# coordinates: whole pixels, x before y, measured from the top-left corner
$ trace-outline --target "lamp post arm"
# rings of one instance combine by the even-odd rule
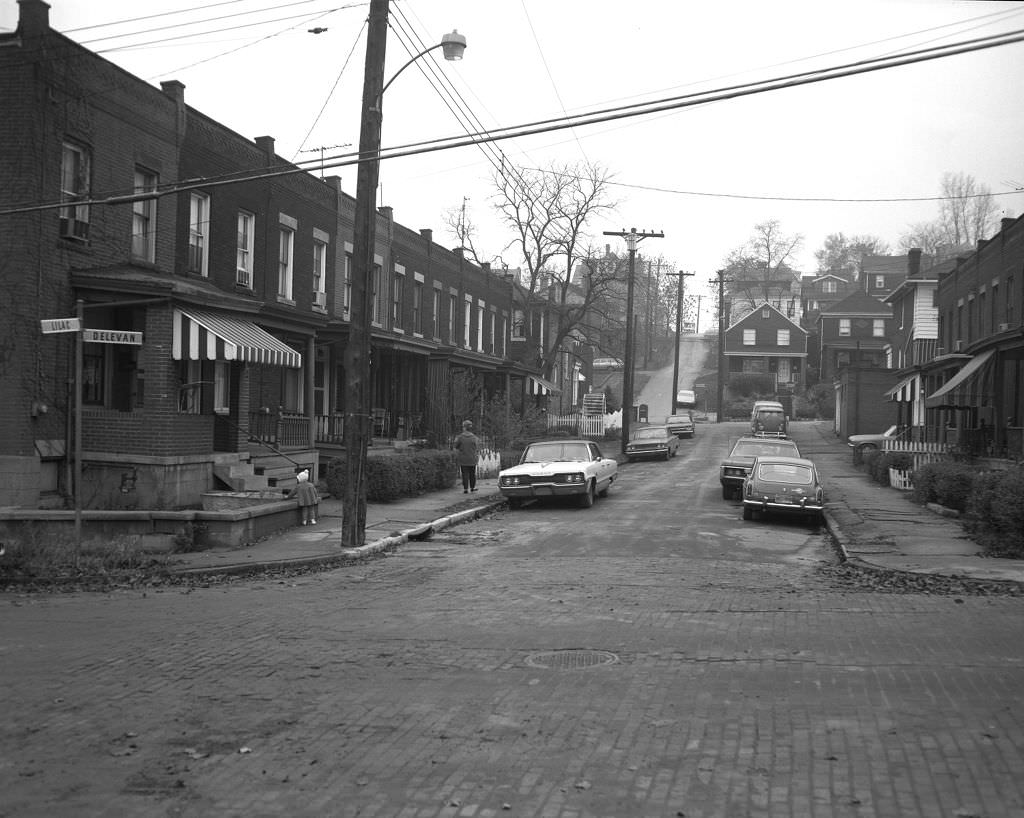
[[[378,101],[378,109],[380,105],[380,99],[389,87],[402,72],[418,59],[430,51],[443,47],[445,43],[438,43],[421,51],[406,62],[387,82],[383,87]]]

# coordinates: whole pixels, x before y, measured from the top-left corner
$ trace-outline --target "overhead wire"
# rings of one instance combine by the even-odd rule
[[[714,100],[731,99],[822,82],[1024,42],[1024,29],[943,46],[911,52],[902,56],[860,61],[856,63],[720,89],[597,111],[572,117],[545,120],[470,134],[467,138],[449,137],[382,149],[377,159],[385,160],[475,145],[485,141],[500,141],[602,122],[648,115],[664,111],[690,107]],[[266,171],[212,182],[206,179],[185,185],[180,184],[155,192],[156,197],[186,190],[296,174],[307,171],[302,168],[289,167],[280,170]],[[0,211],[1,215],[61,207],[67,204],[59,202]],[[98,199],[82,204],[120,203],[139,198],[153,198],[154,193],[141,195],[118,197],[117,201]],[[336,167],[355,164],[366,160],[348,153],[345,157],[322,167]]]

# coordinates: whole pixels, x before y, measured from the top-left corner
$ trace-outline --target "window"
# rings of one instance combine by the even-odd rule
[[[786,329],[779,329],[777,332],[777,346],[790,346],[790,330]]]
[[[522,309],[516,308],[513,312],[511,336],[513,340],[520,340],[525,339],[525,316]]]
[[[179,361],[178,411],[185,414],[200,414],[202,410],[202,397],[203,387],[202,366],[203,362],[198,360]]]
[[[204,276],[208,276],[209,198],[205,194],[193,192],[190,196],[190,211],[188,257],[188,271]]]
[[[313,241],[313,283],[312,287],[314,306],[322,309],[326,307],[326,282],[328,247],[326,235],[314,230],[315,235]]]
[[[254,214],[244,211],[239,211],[237,221],[236,281],[236,284],[252,289],[253,255],[255,219]]]
[[[432,302],[432,334],[435,339],[440,340],[441,314],[441,290],[435,287],[433,291]]]
[[[421,336],[423,332],[422,319],[422,302],[424,283],[420,280],[416,280],[414,284],[412,303],[412,332]]]
[[[82,360],[83,364],[82,377],[82,400],[85,405],[103,406],[105,402],[106,364],[106,345],[94,344],[83,344]]]
[[[497,315],[492,311],[489,316],[489,352],[492,354],[496,354],[497,350],[496,345],[496,335]]]
[[[502,316],[495,316],[496,330],[495,332],[498,345],[494,353],[504,358],[505,350],[505,322],[506,318],[503,314]]]
[[[886,284],[885,281],[885,277],[882,275],[876,275],[874,278],[874,287],[877,289],[885,289]]]
[[[290,301],[292,296],[294,249],[294,230],[288,226],[281,226],[279,230],[278,275],[278,299]]]
[[[66,141],[63,145],[61,180],[61,198],[62,206],[59,211],[61,237],[82,241],[89,240],[89,221],[90,213],[88,204],[78,203],[87,201],[91,194],[91,161],[89,152],[83,147]]]
[[[743,329],[743,344],[746,345],[751,346],[756,344],[756,329]]]
[[[483,301],[478,301],[477,314],[477,334],[476,349],[479,351],[483,351],[485,309]]]
[[[393,282],[391,308],[391,320],[393,329],[402,329],[402,305],[404,294],[404,283],[405,275],[397,271],[393,277]]]
[[[371,292],[368,294],[372,304],[371,315],[371,323],[381,325],[382,311],[381,305],[382,291],[382,278],[383,270],[380,264],[375,263],[373,268],[371,284]]]
[[[132,214],[131,254],[134,258],[151,263],[155,261],[156,218],[157,198],[132,201]],[[134,190],[136,194],[142,193],[155,192],[158,180],[156,175],[146,170],[137,168],[134,177]]]
[[[462,346],[467,349],[471,349],[471,335],[472,303],[472,298],[467,294],[464,299],[463,312],[463,329]]]
[[[1006,310],[1006,322],[1012,326],[1015,320],[1014,289],[1014,276],[1009,276],[1006,281],[1006,292],[1005,296]]]
[[[839,321],[839,336],[851,336],[851,322],[849,318],[840,318]]]
[[[448,336],[447,340],[449,344],[454,346],[456,342],[457,308],[457,296],[454,294],[450,294],[449,299],[448,332]]]
[[[351,243],[346,242],[344,246],[345,253],[344,258],[343,281],[343,305],[342,305],[344,317],[348,318],[350,313],[352,300],[352,255],[354,248]]]
[[[827,280],[822,283],[822,292],[826,294],[835,294],[837,291],[837,282],[834,280]]]
[[[872,331],[873,337],[885,337],[885,319],[873,319],[873,326]]]

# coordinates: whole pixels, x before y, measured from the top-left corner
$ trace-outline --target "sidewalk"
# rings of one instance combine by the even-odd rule
[[[217,574],[245,573],[262,568],[337,564],[375,554],[406,541],[423,535],[430,529],[437,531],[481,515],[504,502],[497,488],[497,478],[478,480],[478,492],[466,495],[460,486],[390,503],[367,503],[365,546],[350,550],[341,548],[342,526],[342,503],[340,499],[326,498],[320,504],[317,525],[305,527],[299,526],[280,532],[248,546],[236,549],[216,549],[171,555],[166,566],[174,574]],[[450,511],[458,505],[459,511]]]
[[[1024,560],[988,558],[968,536],[957,519],[942,516],[912,501],[909,493],[878,485],[853,465],[851,448],[834,433],[831,421],[791,423],[791,436],[800,448],[803,456],[814,461],[821,472],[826,492],[826,521],[830,531],[850,562],[888,570],[990,581],[1009,581],[1024,583]]]
[[[1024,584],[1024,560],[987,558],[965,534],[959,521],[939,515],[911,501],[908,493],[875,484],[853,465],[851,449],[833,433],[831,421],[791,423],[791,432],[803,455],[818,464],[827,492],[826,524],[848,560],[857,564],[888,570],[959,577],[987,581],[1010,581]],[[240,549],[220,549],[172,555],[167,566],[175,574],[243,573],[267,567],[330,565],[375,554],[427,533],[428,529],[438,531],[486,513],[503,503],[495,478],[479,480],[477,493],[465,495],[460,486],[387,504],[368,503],[365,546],[347,551],[341,548],[341,500],[330,498],[322,501],[317,526],[292,528]]]

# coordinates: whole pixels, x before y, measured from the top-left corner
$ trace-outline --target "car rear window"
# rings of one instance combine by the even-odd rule
[[[795,444],[782,442],[740,441],[733,450],[733,456],[754,456],[775,455],[798,456],[799,452]]]
[[[805,485],[811,485],[813,478],[812,471],[809,467],[797,464],[767,463],[758,464],[757,479],[769,482],[775,482]]]

